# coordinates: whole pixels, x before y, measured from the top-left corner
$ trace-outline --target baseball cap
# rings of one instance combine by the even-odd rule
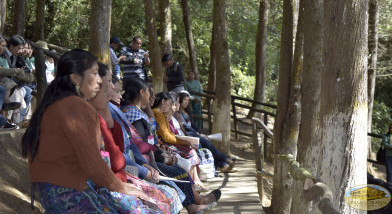
[[[110,39],[110,43],[117,43],[121,45],[122,46],[125,44],[123,43],[122,43],[119,37],[114,36]]]

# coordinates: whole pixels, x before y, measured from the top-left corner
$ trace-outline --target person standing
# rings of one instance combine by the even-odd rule
[[[386,175],[386,179],[388,183],[391,183],[392,179],[392,137],[391,139],[392,131],[392,124],[390,124],[389,127],[388,131],[382,138],[382,145],[384,146],[385,150],[385,159]]]
[[[110,39],[110,56],[112,68],[112,73],[119,79],[121,78],[120,73],[120,67],[119,63],[125,59],[127,57],[125,56],[119,56],[118,58],[115,52],[120,46],[124,46],[124,45],[118,37],[115,36]]]
[[[201,85],[199,81],[195,79],[195,75],[194,71],[189,71],[187,75],[187,79],[185,81],[185,89],[191,93],[192,92],[204,93],[203,92]],[[196,95],[192,95],[194,99],[191,100],[192,114],[197,116],[202,117],[202,111],[201,96]],[[203,127],[203,121],[198,119],[194,119],[194,123],[200,131]]]
[[[184,91],[184,74],[182,65],[176,61],[173,60],[173,56],[170,54],[166,54],[162,57],[162,61],[163,65],[166,69],[166,75],[163,80],[167,84],[167,88],[169,92],[174,92],[178,93],[182,91]]]
[[[126,82],[130,79],[137,77],[141,78],[143,80],[147,80],[147,73],[145,67],[149,65],[150,64],[149,53],[149,52],[142,49],[141,48],[142,44],[142,40],[140,36],[135,36],[137,37],[134,37],[130,45],[130,47],[123,47],[120,52],[120,56],[125,56],[125,58],[121,63],[123,66],[123,88],[125,88]]]

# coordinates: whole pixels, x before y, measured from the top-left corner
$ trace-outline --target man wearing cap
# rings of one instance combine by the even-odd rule
[[[141,49],[142,44],[142,40],[140,36],[135,36],[137,37],[134,37],[130,46],[131,47],[123,47],[121,51],[121,56],[126,56],[125,60],[124,60],[120,63],[123,64],[123,86],[125,87],[126,83],[128,80],[133,78],[138,77],[144,80],[148,79],[147,78],[147,74],[145,68],[145,66],[150,64],[149,53]]]
[[[115,51],[119,48],[120,44],[122,46],[124,45],[119,38],[120,37],[113,36],[110,40],[110,55],[112,67],[113,74],[117,76],[120,80],[120,67],[119,62],[123,61],[126,57],[124,56],[117,57]]]

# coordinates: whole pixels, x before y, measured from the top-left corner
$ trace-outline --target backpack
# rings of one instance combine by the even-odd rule
[[[199,156],[201,161],[198,166],[199,168],[199,176],[201,180],[205,180],[208,178],[214,178],[215,176],[215,170],[214,159],[212,154],[211,151],[205,148],[201,148],[200,150],[199,148]]]
[[[381,141],[381,145],[378,151],[377,152],[376,160],[379,161],[377,162],[385,163],[385,150]]]

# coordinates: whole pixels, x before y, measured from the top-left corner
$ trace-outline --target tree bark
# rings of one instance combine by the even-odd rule
[[[268,19],[269,7],[269,0],[260,0],[259,13],[258,32],[257,30],[256,43],[255,57],[256,65],[256,82],[254,92],[254,100],[263,103],[265,98],[266,76],[266,48]],[[260,117],[260,113],[255,114],[254,110],[250,110],[247,118],[251,118],[255,116]],[[262,109],[262,105],[252,104],[252,108]]]
[[[16,34],[21,36],[24,37],[25,23],[25,16],[26,0],[15,0],[14,9],[14,16],[13,31],[14,35]]]
[[[191,67],[191,68],[195,73],[195,77],[198,81],[199,77],[199,73],[197,63],[196,53],[195,49],[194,40],[192,32],[191,23],[189,19],[189,15],[188,0],[181,0],[181,4],[183,15],[183,20],[185,28],[187,42],[188,46],[189,54],[189,59]]]
[[[157,94],[163,90],[163,77],[161,57],[159,44],[157,36],[155,19],[154,16],[154,10],[152,0],[144,0],[145,10],[146,24],[150,48],[149,46],[150,52],[151,62],[152,76],[152,80],[154,88]]]
[[[37,0],[36,3],[36,13],[35,32],[35,39],[34,41],[42,40],[43,42],[45,39],[44,29],[45,19],[45,4],[46,4],[45,0]]]
[[[216,81],[216,88],[220,88],[215,93],[215,99],[213,107],[213,125],[212,129],[213,133],[222,133],[222,140],[219,144],[218,148],[225,153],[230,153],[230,124],[231,90],[230,65],[230,61],[228,51],[228,45],[226,35],[227,30],[226,29],[226,0],[214,0],[213,11],[213,24],[215,28],[216,39],[214,43],[214,49],[217,51],[215,56],[216,62],[216,75],[220,77]]]
[[[320,89],[321,80],[320,76],[323,69],[323,57],[322,53],[323,47],[323,33],[322,29],[323,13],[323,4],[324,0],[318,0],[314,1],[306,0],[299,3],[304,5],[299,7],[304,9],[304,22],[303,26],[304,36],[304,40],[303,75],[301,89],[301,104],[302,112],[307,112],[301,115],[301,121],[300,132],[297,147],[298,148],[297,161],[313,175],[317,175],[317,171],[318,153],[319,145],[321,141],[320,134],[320,122],[319,118],[320,108]],[[303,192],[304,182],[300,181],[294,181],[293,191],[299,193],[297,197],[293,197],[291,209],[291,214],[302,213],[310,213],[313,206],[310,206],[312,202],[305,201]]]
[[[5,0],[0,0],[0,34],[3,34],[4,29],[5,25],[6,13],[7,5],[7,1]]]
[[[98,0],[91,0],[91,13],[90,20],[89,43],[89,51],[97,57],[100,62],[107,65],[111,72],[111,65],[109,49],[110,32],[111,16],[111,0],[104,1]]]
[[[368,33],[368,48],[369,52],[368,67],[368,122],[367,120],[368,130],[367,130],[370,134],[372,126],[372,120],[373,106],[375,89],[377,60],[378,46],[378,5],[377,0],[369,0],[369,10]],[[370,158],[372,152],[371,137],[368,137],[368,158]]]
[[[46,89],[47,84],[46,73],[45,57],[44,52],[42,48],[38,48],[40,49],[35,49],[33,53],[35,60],[36,73],[37,89],[37,97],[36,95],[37,101],[37,106],[39,106],[40,102],[41,102]]]
[[[285,154],[283,148],[284,144],[282,142],[283,133],[285,124],[290,93],[290,79],[292,66],[293,52],[293,33],[294,13],[293,9],[294,7],[293,0],[283,0],[283,18],[281,38],[280,57],[278,96],[277,115],[274,126],[273,150],[275,154]],[[274,213],[289,213],[291,202],[286,203],[281,196],[283,191],[285,191],[284,184],[285,179],[282,178],[288,176],[281,174],[281,168],[285,163],[278,159],[274,159],[274,173],[272,197],[271,205]]]
[[[325,1],[324,33],[324,44],[323,48],[324,68],[322,72],[320,113],[321,123],[321,133],[322,141],[319,151],[318,173],[317,177],[331,188],[334,199],[333,205],[342,213],[361,213],[344,202],[344,193],[354,186],[361,184],[366,184],[366,173],[367,139],[367,123],[365,119],[368,113],[367,104],[367,19],[368,0],[347,0],[345,1]]]
[[[207,90],[211,91],[215,91],[216,85],[216,64],[215,53],[214,44],[216,40],[215,26],[213,24],[212,29],[212,37],[210,47],[210,56],[209,71],[208,82],[207,86]],[[206,106],[205,104],[204,106]]]
[[[159,0],[159,5],[160,25],[161,42],[161,46],[162,56],[166,54],[172,54],[172,29],[171,14],[170,1],[168,0]]]

